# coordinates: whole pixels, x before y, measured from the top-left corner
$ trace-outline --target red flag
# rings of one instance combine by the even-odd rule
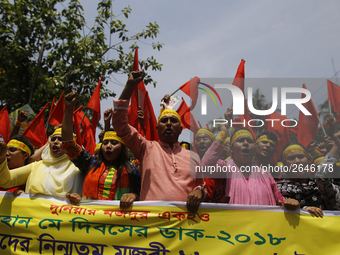
[[[84,106],[80,106],[78,109],[73,112],[73,119],[74,127],[76,128],[74,128],[76,136],[76,141],[78,145],[82,146],[82,138],[80,130],[80,125],[81,119],[77,117],[78,112],[83,109],[81,108]]]
[[[53,111],[50,116],[49,123],[50,124],[55,126],[61,124],[62,124],[65,109],[64,96],[63,98],[64,92],[65,91],[63,91],[55,107],[52,104],[51,109],[53,106]]]
[[[146,139],[151,140],[158,140],[159,138],[158,134],[156,130],[157,122],[151,102],[147,92],[143,81],[141,81],[134,90],[131,99],[131,103],[129,107],[127,117],[128,115],[128,122],[131,126],[135,127],[140,134],[145,135]],[[146,132],[146,134],[142,131],[143,129],[140,127],[137,116],[137,112],[139,108],[139,104],[144,112],[144,129]],[[138,47],[135,50],[134,62],[133,67],[133,71],[139,71],[138,60]],[[138,96],[138,89],[139,91],[139,99]]]
[[[99,81],[93,94],[87,106],[87,108],[93,109],[92,124],[92,128],[94,135],[96,132],[96,130],[97,124],[101,118],[100,110],[101,112],[100,103],[100,95],[101,83],[103,76],[102,76]]]
[[[244,68],[245,60],[242,59],[237,70],[234,80],[232,84],[238,87],[244,92],[244,84],[245,72]]]
[[[10,121],[7,109],[5,108],[8,106],[4,106],[2,110],[0,112],[0,134],[3,138],[6,144],[7,143],[8,143],[10,135]]]
[[[242,59],[237,70],[234,80],[232,84],[233,85],[234,85],[241,89],[243,93],[243,95],[245,95],[244,90],[245,71],[244,64],[245,64],[245,60]],[[247,105],[246,100],[244,100],[244,117],[247,122],[252,119],[250,116]]]
[[[182,97],[182,101],[180,105],[177,110],[177,112],[179,115],[181,119],[181,125],[183,128],[184,129],[188,129],[194,133],[194,134],[196,133],[198,129],[200,129],[194,117],[191,113],[190,109],[187,105],[184,99]]]
[[[319,122],[317,117],[318,115],[314,105],[311,99],[307,102],[302,105],[313,115],[304,115],[301,110],[299,114],[298,132],[297,137],[298,135],[298,142],[302,144],[303,146],[307,147],[309,143],[313,140],[316,134],[318,127]],[[307,89],[305,85],[306,84],[303,84],[303,88]],[[305,96],[306,95],[302,94],[301,98],[304,98]]]
[[[78,125],[78,129],[77,130],[77,126],[75,130],[77,137],[77,143],[82,145],[85,149],[87,151],[91,154],[93,155],[96,144],[95,141],[95,137],[90,120],[85,116],[83,120],[84,113],[81,109],[80,107],[74,112],[75,114],[75,118],[76,120],[74,121],[75,125]],[[83,118],[82,127],[82,137],[80,135],[79,126],[79,124]],[[80,142],[78,142],[78,136],[82,138]]]
[[[41,147],[47,143],[47,138],[45,125],[44,120],[44,112],[46,108],[49,104],[49,101],[38,114],[31,122],[21,135],[24,136],[30,140],[34,146]]]
[[[180,89],[192,99],[192,103],[190,107],[190,110],[193,110],[197,102],[198,92],[198,88],[200,80],[197,76],[195,77],[181,86]]]
[[[49,118],[50,118],[55,108],[55,96],[52,101],[51,108],[49,114]]]
[[[332,105],[335,112],[340,113],[340,100],[339,102],[340,94],[340,86],[334,83],[329,80],[327,80],[328,98]]]
[[[181,119],[181,125],[183,129],[190,129],[190,125],[188,125],[186,124],[188,123],[190,124],[190,119],[185,120],[185,116],[188,116],[190,118],[190,115],[186,115],[184,114],[188,111],[190,111],[190,109],[187,105],[183,98],[182,97],[182,101],[180,105],[177,110],[177,112],[179,115]]]
[[[297,126],[293,128],[292,129],[291,127],[289,131],[294,134],[297,135],[298,133],[298,126]]]
[[[154,140],[158,141],[159,140],[159,136],[157,132],[156,131],[157,121],[154,114],[152,104],[148,95],[148,92],[146,92],[144,102],[144,123],[145,137],[149,140]]]

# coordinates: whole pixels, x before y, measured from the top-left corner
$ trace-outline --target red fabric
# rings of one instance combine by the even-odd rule
[[[307,102],[302,105],[313,115],[304,115],[301,110],[299,114],[298,132],[297,137],[298,135],[298,142],[302,144],[303,146],[307,147],[309,143],[313,140],[316,134],[318,127],[319,122],[317,117],[318,115],[314,105],[311,99]],[[307,89],[305,85],[306,84],[303,84],[303,88]],[[305,96],[303,93],[301,98],[304,98]]]
[[[197,76],[195,77],[181,86],[180,89],[192,99],[192,103],[190,107],[190,110],[193,110],[197,102],[198,94],[198,88],[200,80]]]
[[[131,103],[129,107],[127,117],[128,115],[128,123],[132,126],[137,129],[138,133],[145,135],[147,140],[154,140],[158,141],[159,137],[156,130],[157,122],[151,102],[146,89],[143,81],[137,85],[132,94],[131,99]],[[146,134],[142,131],[142,129],[139,124],[137,116],[137,112],[139,109],[140,105],[144,113],[144,127]],[[139,71],[138,60],[138,47],[135,50],[134,62],[133,67],[133,71]],[[138,99],[138,89],[140,96]]]
[[[236,73],[235,78],[232,84],[238,87],[244,92],[244,84],[245,72],[244,68],[245,60],[242,59],[240,63]]]
[[[92,128],[94,135],[96,132],[96,130],[97,124],[101,118],[101,114],[100,113],[101,109],[100,104],[100,95],[101,83],[103,76],[102,76],[99,81],[93,94],[87,106],[87,108],[93,109],[92,124]]]
[[[74,127],[76,128],[74,128],[76,136],[76,141],[78,145],[82,146],[82,137],[80,131],[80,126],[81,118],[77,116],[79,112],[80,111],[81,111],[83,106],[80,106],[78,109],[73,112],[73,119]]]
[[[5,106],[0,112],[0,133],[3,138],[6,144],[7,143],[8,143],[10,135],[10,121],[7,109],[5,108],[8,106]]]
[[[243,93],[243,95],[245,95],[244,90],[245,71],[244,64],[245,64],[245,60],[242,59],[237,70],[234,80],[232,84],[233,85],[234,85],[241,89]],[[247,105],[246,100],[244,100],[244,114],[243,116],[244,118],[247,122],[252,119],[250,116]]]
[[[329,80],[327,80],[328,98],[332,105],[335,112],[340,113],[340,100],[339,102],[340,94],[340,86],[334,83]]]
[[[277,114],[278,113],[274,112],[271,114],[266,116],[266,120],[273,119],[275,119],[275,121],[265,121],[265,130],[271,131],[278,136],[278,143],[276,147],[275,159],[276,159],[280,158],[283,147],[289,142],[290,142],[290,138],[289,133],[290,129],[291,128],[282,126],[281,122],[287,119],[287,117],[283,115]],[[290,126],[291,125],[290,121],[286,121],[284,122],[286,126]],[[268,110],[268,105],[266,107]]]
[[[293,128],[290,128],[290,132],[296,135],[298,134],[298,126],[297,126]]]
[[[50,116],[49,123],[50,124],[55,126],[61,124],[62,124],[63,119],[64,115],[65,107],[64,99],[63,94],[64,96],[64,91],[63,91],[55,107],[52,104],[51,109],[53,106],[53,111]]]
[[[45,125],[44,120],[44,112],[46,108],[49,104],[49,102],[48,102],[39,113],[31,122],[21,135],[24,136],[30,140],[34,146],[41,147],[47,143],[47,138]]]
[[[89,119],[88,119],[86,115],[83,120],[84,113],[79,107],[76,111],[75,117],[76,119],[75,123],[79,123],[80,123],[83,118],[82,127],[82,138],[81,143],[85,150],[92,154],[93,156],[95,148],[96,145],[95,140],[95,136],[93,131],[91,127],[91,123]],[[80,132],[76,130],[74,131],[79,132],[79,136],[80,136]],[[76,135],[78,136],[77,132]],[[78,125],[79,128],[79,124]]]
[[[86,176],[83,185],[83,197],[86,198],[102,200],[114,200],[118,188],[128,188],[130,187],[129,182],[128,173],[125,167],[123,168],[119,183],[116,183],[117,174],[117,170],[114,174],[113,183],[111,184],[111,188],[109,197],[107,198],[102,197],[103,193],[103,189],[99,187],[101,182],[105,182],[105,178],[101,180],[100,180],[103,174],[107,168],[104,162],[102,162],[101,166],[95,170],[95,168],[91,169],[87,175]]]
[[[146,92],[144,103],[144,128],[146,132],[145,137],[149,140],[154,140],[158,141],[159,140],[159,136],[156,130],[157,122],[153,109],[152,104],[148,95],[148,92]]]
[[[100,176],[103,174],[106,169],[105,163],[103,161],[101,165],[101,166],[95,170],[94,172],[95,168],[91,169],[89,173],[86,176],[84,180],[83,187],[84,187],[82,196],[85,198],[97,199],[98,197],[98,186],[100,185],[93,185],[93,180],[99,180]]]
[[[50,118],[55,108],[55,96],[52,101],[51,108],[49,114],[49,118]]]
[[[21,190],[25,191],[25,185],[20,185],[22,186],[18,186],[10,188],[7,189],[0,186],[0,191],[14,192],[15,191],[20,189]]]
[[[180,105],[177,110],[177,112],[181,118],[181,124],[184,130],[186,128],[193,132],[195,134],[199,128],[194,117],[191,113],[190,109],[187,105],[184,99],[182,97],[182,101]]]
[[[184,114],[188,111],[190,111],[190,109],[187,105],[184,99],[182,97],[182,101],[180,105],[177,110],[177,112],[179,115],[181,119],[181,125],[183,129],[190,129],[190,119],[185,119],[185,115],[186,116],[190,118],[190,115],[186,115]]]

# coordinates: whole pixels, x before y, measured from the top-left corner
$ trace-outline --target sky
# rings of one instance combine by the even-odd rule
[[[139,58],[144,59],[152,55],[159,63],[163,64],[162,71],[147,71],[157,83],[156,89],[151,84],[147,88],[157,116],[160,108],[159,103],[161,98],[166,94],[170,94],[190,79],[196,76],[203,78],[233,78],[241,59],[245,60],[245,74],[247,78],[323,78],[324,82],[312,86],[306,85],[312,95],[312,99],[316,107],[327,99],[326,79],[334,78],[333,81],[337,82],[335,75],[340,69],[339,33],[340,29],[340,1],[290,1],[269,1],[264,0],[254,1],[212,1],[190,0],[184,1],[174,0],[170,1],[148,0],[139,1],[117,0],[113,3],[114,13],[119,13],[121,9],[130,5],[132,12],[127,20],[122,15],[130,35],[140,31],[150,22],[158,22],[160,33],[154,41],[165,44],[160,51],[151,49],[150,40],[145,43],[139,42]],[[126,75],[113,75],[107,87],[119,96],[127,79]],[[82,1],[86,20],[89,26],[94,22],[97,1]],[[102,101],[102,111],[112,106],[112,98]],[[185,131],[178,140],[189,140],[190,131]],[[259,88],[262,93],[269,97],[271,92],[268,88]],[[292,112],[286,115],[290,118],[297,117],[298,111]],[[182,97],[185,93],[179,92],[175,95]]]

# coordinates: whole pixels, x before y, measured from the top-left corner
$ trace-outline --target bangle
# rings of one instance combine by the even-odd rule
[[[202,194],[202,200],[204,198],[205,192],[203,188],[201,187],[199,187],[195,190],[200,190]]]
[[[226,131],[220,131],[220,132],[217,137],[216,140],[221,141],[223,144],[227,136],[228,135]]]
[[[17,120],[16,119],[15,126],[17,127],[21,127],[22,123],[23,122],[21,122]]]

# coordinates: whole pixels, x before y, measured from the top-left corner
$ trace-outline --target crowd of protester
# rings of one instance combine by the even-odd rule
[[[324,143],[317,145],[314,140],[307,148],[298,143],[289,143],[283,148],[279,162],[273,159],[278,141],[277,135],[270,131],[265,131],[255,138],[253,133],[246,128],[239,129],[230,134],[229,124],[219,125],[219,132],[216,137],[210,130],[201,128],[195,133],[193,146],[186,142],[179,143],[178,139],[182,131],[181,118],[175,110],[163,108],[158,118],[157,132],[159,136],[159,141],[149,141],[133,127],[128,124],[128,105],[134,89],[144,79],[145,71],[133,71],[129,76],[126,85],[119,98],[113,101],[114,108],[104,111],[105,129],[99,136],[100,142],[96,147],[93,155],[77,144],[73,124],[73,112],[78,100],[78,92],[72,92],[64,97],[65,109],[62,125],[56,127],[45,146],[34,151],[31,141],[18,134],[20,125],[16,124],[11,133],[11,138],[8,143],[0,142],[0,190],[10,192],[17,196],[21,193],[36,193],[68,198],[71,204],[77,204],[84,200],[120,200],[120,208],[125,209],[133,205],[133,201],[185,201],[189,212],[196,213],[201,202],[252,205],[282,206],[289,210],[303,209],[318,217],[323,217],[323,210],[340,210],[340,190],[337,179],[328,178],[326,169],[331,167],[335,171],[340,171],[338,161],[340,150],[340,132],[334,132],[335,118],[331,113],[327,119],[330,127]],[[267,171],[241,171],[242,167],[257,168],[271,166],[290,167],[296,165],[308,171],[291,172],[286,176],[283,171],[274,173]],[[218,173],[215,177],[203,171],[197,171],[197,166],[201,169],[210,166],[236,170]],[[27,120],[27,115],[19,110],[18,123]],[[232,109],[227,109],[225,116],[229,123],[233,116]],[[138,117],[143,128],[143,112],[139,110]],[[320,167],[322,171],[312,171],[311,165]],[[128,150],[134,155],[133,159],[129,156]],[[167,95],[163,100],[169,100]]]

